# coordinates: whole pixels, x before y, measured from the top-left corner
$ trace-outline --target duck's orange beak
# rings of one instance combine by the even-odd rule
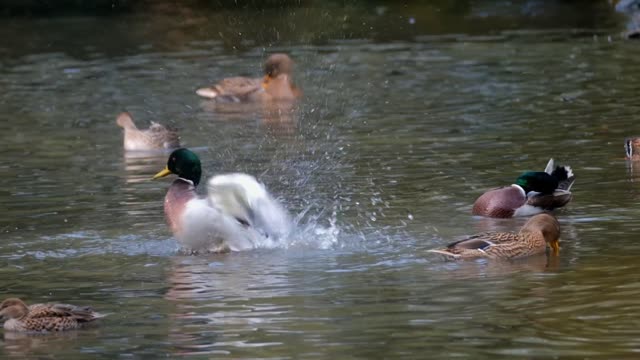
[[[267,88],[271,79],[272,78],[268,75],[265,75],[265,76],[262,83],[262,88],[265,89]]]
[[[558,239],[555,240],[550,242],[549,244],[552,250],[553,255],[558,255],[560,250],[559,241]]]
[[[154,175],[152,179],[156,179],[164,177],[172,173],[168,168],[169,167],[165,167],[165,168],[156,174]]]

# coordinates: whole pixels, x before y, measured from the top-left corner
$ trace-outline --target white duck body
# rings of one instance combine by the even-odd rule
[[[291,220],[286,211],[253,176],[239,173],[214,176],[207,183],[208,193],[206,198],[193,197],[187,201],[180,217],[180,224],[173,233],[184,246],[193,251],[223,252],[228,251],[241,251],[272,244],[281,239],[291,230]]]

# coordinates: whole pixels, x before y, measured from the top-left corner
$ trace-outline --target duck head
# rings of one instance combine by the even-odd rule
[[[117,125],[123,128],[128,129],[137,129],[136,125],[135,125],[131,116],[128,112],[123,112],[118,115],[118,116],[116,120]]]
[[[21,300],[17,298],[8,298],[3,301],[0,305],[0,323],[10,319],[15,319],[20,318],[24,316],[29,312],[28,308],[25,303]]]
[[[267,76],[271,78],[274,78],[282,74],[290,74],[293,70],[293,61],[288,55],[281,53],[271,55],[266,61],[264,67],[264,71]]]
[[[515,184],[521,186],[524,190],[527,195],[529,192],[533,191],[544,194],[552,194],[558,186],[558,180],[554,177],[545,172],[535,172],[532,171],[523,173],[516,181]]]
[[[294,64],[292,59],[286,54],[279,53],[271,55],[266,61],[264,66],[264,70],[265,76],[263,82],[263,88],[266,88],[269,84],[270,81],[277,78],[281,75],[289,76],[292,73]]]
[[[628,160],[634,160],[640,158],[640,137],[631,137],[633,138],[629,138],[625,139],[625,149],[626,155]]]
[[[543,235],[546,242],[551,248],[556,256],[559,252],[559,248],[560,226],[558,221],[553,215],[546,213],[541,213],[530,218],[525,224],[521,230],[521,232],[537,232]]]
[[[180,178],[188,180],[192,182],[195,187],[199,184],[201,176],[201,163],[197,155],[191,151],[185,148],[181,148],[173,151],[170,155],[166,167],[155,175],[154,175],[153,179],[161,178],[171,174],[175,174]]]

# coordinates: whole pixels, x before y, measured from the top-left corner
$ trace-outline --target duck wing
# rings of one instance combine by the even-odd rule
[[[269,194],[265,187],[252,176],[240,173],[213,176],[208,183],[208,199],[211,205],[219,208],[225,213],[235,218],[242,224],[254,228],[267,237],[281,237],[289,231],[290,223],[289,217],[282,205]]]
[[[172,127],[168,126],[164,126],[160,124],[152,121],[147,133],[149,136],[151,142],[158,145],[158,147],[163,147],[167,149],[172,149],[180,147],[180,139],[177,128]]]
[[[216,98],[223,101],[234,102],[239,102],[248,100],[255,92],[263,91],[261,78],[231,77],[222,80],[216,84],[210,87],[201,88],[196,91],[197,94],[203,97],[212,99]]]
[[[67,304],[34,304],[29,307],[29,312],[28,317],[32,319],[47,318],[68,318],[73,319],[79,322],[88,322],[104,316],[96,312],[90,306],[78,306]]]
[[[469,249],[476,249],[485,250],[492,246],[511,242],[518,241],[518,236],[516,233],[502,232],[487,232],[474,235],[452,243],[448,244],[446,248]]]
[[[514,233],[509,233],[489,232],[476,235],[451,243],[444,248],[431,250],[429,252],[441,254],[451,259],[489,257],[499,257],[503,253],[505,248],[509,248],[520,241],[519,235]]]
[[[575,181],[575,176],[570,166],[556,166],[553,157],[548,162],[545,168],[544,172],[557,178],[559,183],[557,189],[562,190],[570,191],[572,186]]]
[[[552,210],[561,207],[565,205],[571,200],[572,196],[571,192],[564,190],[558,189],[552,194],[535,194],[527,198],[527,204],[535,207],[540,208],[547,210]]]
[[[448,244],[446,248],[449,250],[460,249],[477,249],[484,250],[496,243],[488,240],[491,234],[490,232],[486,234],[480,234],[476,235]]]

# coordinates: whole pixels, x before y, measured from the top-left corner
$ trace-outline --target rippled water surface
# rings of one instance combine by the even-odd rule
[[[0,207],[0,297],[18,296],[30,302],[60,301],[90,305],[109,315],[98,327],[60,335],[30,336],[5,333],[0,348],[3,357],[79,359],[92,358],[257,358],[261,359],[336,358],[371,359],[394,358],[635,358],[640,350],[640,286],[639,281],[640,165],[624,161],[623,138],[640,133],[637,120],[640,44],[620,38],[626,20],[603,1],[585,6],[581,2],[483,1],[461,5],[301,5],[261,9],[162,8],[151,11],[98,16],[15,17],[3,19],[0,48]],[[181,253],[163,218],[162,201],[170,182],[149,180],[166,162],[165,156],[125,156],[115,116],[126,109],[141,126],[152,120],[180,127],[183,142],[201,156],[205,176],[237,170],[258,176],[296,218],[296,235],[281,245],[225,255],[189,256]],[[557,212],[562,228],[560,257],[542,256],[515,262],[444,262],[426,251],[469,234],[490,230],[517,230],[525,219],[490,220],[470,216],[471,204],[485,189],[511,183],[523,170],[542,170],[550,157],[572,166],[577,176],[572,203]],[[290,109],[214,105],[195,96],[195,88],[229,75],[258,75],[266,53],[287,51],[297,62],[296,80],[304,90],[305,100]]]

